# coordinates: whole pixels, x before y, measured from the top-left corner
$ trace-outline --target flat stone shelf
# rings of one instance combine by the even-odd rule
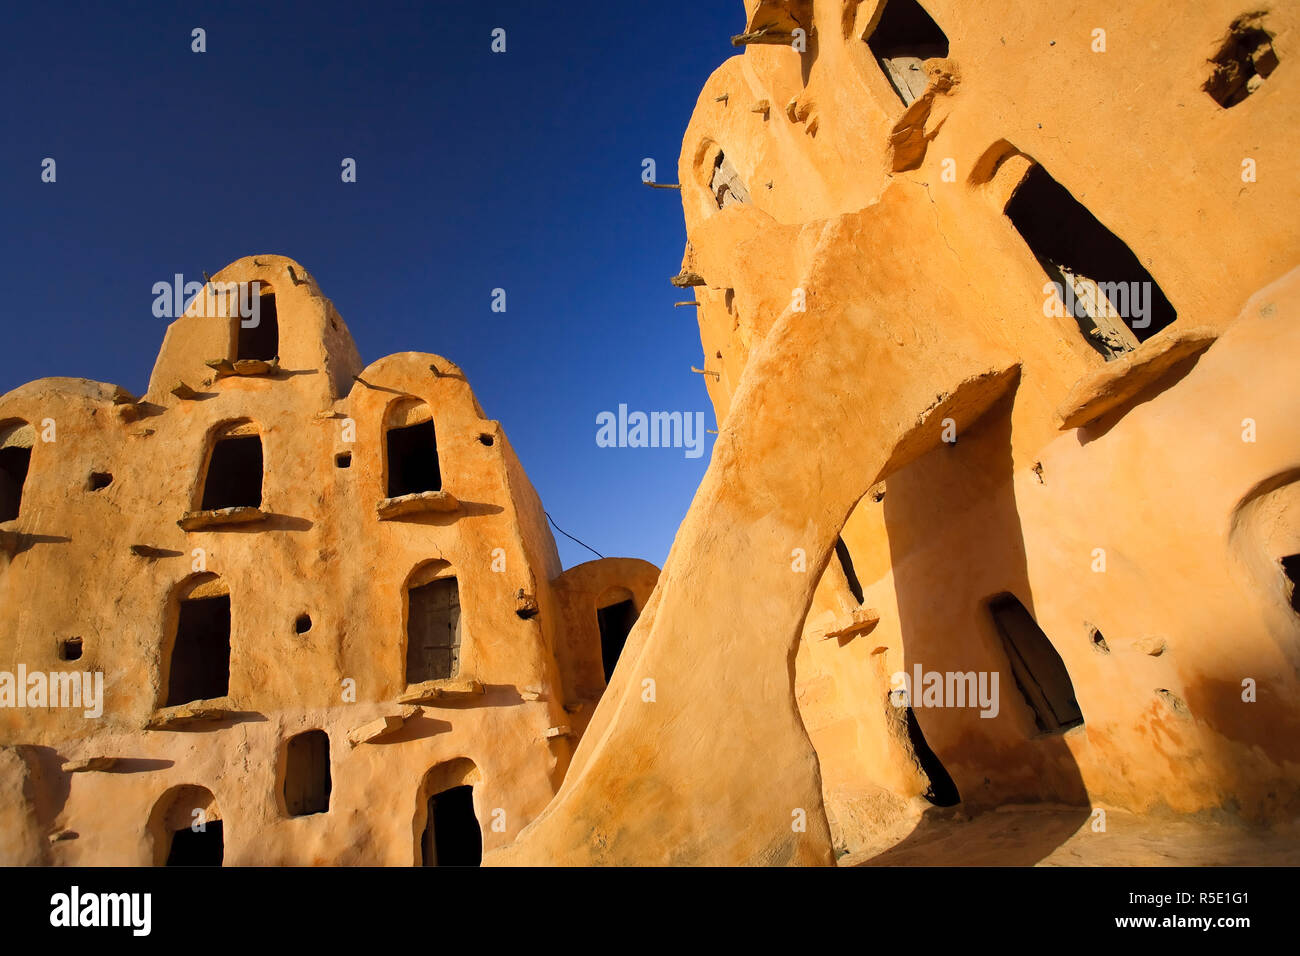
[[[1137,349],[1111,361],[1097,371],[1084,376],[1075,383],[1056,413],[1058,430],[1066,431],[1089,424],[1135,397],[1155,382],[1178,363],[1208,349],[1218,337],[1218,330],[1206,326],[1188,329],[1170,329],[1145,343]]]
[[[245,506],[210,510],[204,510],[187,512],[177,523],[185,532],[223,526],[242,525],[264,521],[269,516],[259,508]]]
[[[464,700],[485,694],[484,684],[476,680],[464,680],[448,679],[428,681],[408,686],[407,690],[398,696],[397,701],[401,703],[435,703],[441,701]]]
[[[64,773],[92,772],[101,772],[110,770],[118,764],[120,758],[104,756],[95,756],[76,760],[67,761],[61,766]]]
[[[146,724],[146,728],[152,730],[178,730],[200,723],[228,719],[236,714],[230,697],[207,699],[157,709]]]
[[[215,372],[217,379],[235,376],[253,376],[264,375],[279,371],[279,360],[277,356],[269,360],[251,359],[236,360],[220,359],[209,360],[204,363]]]
[[[429,491],[382,499],[378,503],[376,507],[379,520],[390,520],[414,514],[431,513],[447,513],[456,511],[460,505],[457,499],[448,492],[444,491]]]
[[[417,706],[402,707],[398,713],[382,715],[355,728],[348,732],[347,738],[352,748],[364,743],[380,741],[401,729],[407,721],[420,715],[423,711]]]
[[[880,620],[880,615],[877,610],[865,607],[860,607],[847,614],[834,619],[820,639],[841,638],[847,638],[869,633],[876,627]]]

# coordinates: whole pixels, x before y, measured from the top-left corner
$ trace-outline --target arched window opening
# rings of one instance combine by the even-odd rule
[[[224,697],[228,694],[229,680],[231,617],[230,595],[221,581],[213,575],[192,587],[180,602],[176,632],[170,655],[165,706],[174,706],[194,701]]]
[[[639,614],[633,599],[630,595],[624,599],[598,606],[597,614],[601,645],[602,664],[606,683],[610,681],[618,660],[624,648],[627,639],[638,618]],[[621,594],[629,594],[623,589],[619,589]]]
[[[418,493],[443,490],[435,429],[431,411],[427,405],[417,400],[409,400],[397,405],[390,413],[385,436],[387,487],[387,497],[392,498]]]
[[[442,577],[409,586],[407,592],[407,625],[406,678],[408,685],[454,677],[459,673],[461,640],[461,613],[458,583],[455,577]]]
[[[263,452],[260,434],[251,422],[227,428],[219,434],[212,448],[204,478],[200,509],[206,511],[240,507],[260,508],[262,501],[263,469]]]
[[[313,730],[296,735],[287,742],[283,791],[286,809],[291,816],[300,816],[328,812],[332,787],[329,738],[323,730]]]
[[[278,314],[275,293],[270,285],[259,282],[254,284],[257,304],[256,315],[245,318],[236,315],[238,333],[236,356],[237,360],[253,359],[267,361],[279,356]]]
[[[0,426],[0,522],[14,520],[19,516],[25,483],[28,475],[35,434],[34,429],[25,423],[19,422]]]
[[[989,601],[989,608],[1011,666],[1015,682],[1033,713],[1039,730],[1045,733],[1061,733],[1084,722],[1066,666],[1053,645],[1021,602],[1012,594],[1004,594]]]
[[[1136,255],[1038,164],[1031,166],[1004,209],[1006,214],[1052,282],[1065,314],[1074,317],[1087,342],[1108,361],[1124,354],[1176,321],[1175,309]]]

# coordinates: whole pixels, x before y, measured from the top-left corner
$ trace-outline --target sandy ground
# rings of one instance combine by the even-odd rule
[[[1105,832],[1094,831],[1092,810],[1054,805],[1017,805],[969,816],[960,809],[928,808],[918,821],[901,822],[892,832],[882,833],[877,843],[840,857],[840,866],[973,866],[977,865],[1112,866],[1300,865],[1300,825],[1269,830],[1248,828],[1236,822],[1202,817],[1142,816],[1106,807]]]

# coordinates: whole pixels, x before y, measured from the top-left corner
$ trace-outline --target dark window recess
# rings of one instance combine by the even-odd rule
[[[1128,352],[1175,321],[1177,312],[1135,254],[1039,165],[1032,166],[1004,210],[1057,289],[1066,313],[1074,317],[1089,344],[1108,360]]]
[[[1011,666],[1015,682],[1033,712],[1039,730],[1049,733],[1062,732],[1084,723],[1065,664],[1047,637],[1024,606],[1014,596],[1007,594],[991,600],[989,607]]]
[[[245,328],[242,319],[238,319],[238,333],[237,360],[254,359],[268,361],[278,355],[278,318],[275,292],[263,291],[259,297],[258,325]]]
[[[224,846],[222,820],[205,822],[203,829],[198,831],[188,828],[176,831],[172,835],[171,844],[165,866],[221,866],[223,861]]]
[[[31,448],[10,446],[0,450],[0,522],[18,518],[23,490],[29,467],[31,452]]]
[[[856,600],[860,605],[864,600],[864,593],[856,574],[850,553],[842,538],[837,537],[835,547],[836,554],[848,583],[848,587]]]
[[[335,456],[335,463],[338,468],[350,468],[352,461],[352,456],[350,452],[345,453],[341,453]]]
[[[263,457],[260,436],[254,435],[220,439],[214,446],[205,478],[201,510],[212,510],[235,507],[260,507],[262,499]]]
[[[442,486],[433,420],[419,424],[398,428],[390,428],[387,433],[388,477],[388,498],[423,492],[441,490]]]
[[[1248,14],[1234,20],[1225,41],[1211,61],[1215,68],[1202,88],[1222,107],[1229,108],[1241,102],[1257,89],[1279,64],[1279,59],[1271,43],[1272,36],[1262,26],[1262,17],[1258,14]]]
[[[112,483],[113,477],[110,473],[92,472],[88,480],[88,487],[90,491],[97,491],[107,487]]]
[[[1300,613],[1300,553],[1281,558],[1281,564],[1290,586],[1290,605],[1295,612]]]
[[[295,633],[300,634],[308,633],[312,626],[312,620],[309,614],[303,613],[298,616],[295,621]]]
[[[881,19],[867,41],[869,48],[905,105],[909,105],[923,94],[928,81],[923,61],[933,58],[946,58],[949,53],[948,38],[916,0],[888,0]]]
[[[408,605],[406,677],[408,685],[456,676],[459,668],[460,630],[460,607],[457,582],[455,578],[444,578],[408,590]]]
[[[929,786],[923,795],[932,805],[944,807],[956,805],[961,799],[955,783],[938,757],[929,746],[921,730],[913,709],[909,705],[905,714],[909,739],[914,753],[929,781]]]
[[[597,610],[601,643],[602,661],[605,679],[608,684],[628,636],[639,615],[633,601],[625,600]]]
[[[482,858],[482,833],[473,808],[473,787],[461,784],[428,798],[427,821],[422,840],[422,862],[424,866],[479,866]]]
[[[73,661],[78,660],[82,657],[83,649],[83,642],[81,637],[74,637],[63,641],[60,646],[59,656],[61,660],[68,661]]]
[[[193,701],[223,697],[228,694],[231,614],[229,595],[181,601],[177,633],[170,660],[166,706],[173,706]]]
[[[331,790],[329,739],[325,731],[313,730],[296,735],[289,740],[287,747],[284,787],[285,805],[290,815],[297,816],[328,812]]]

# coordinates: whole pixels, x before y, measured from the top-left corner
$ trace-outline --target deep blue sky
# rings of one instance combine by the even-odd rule
[[[666,282],[679,268],[685,237],[678,193],[641,185],[641,159],[655,158],[660,182],[675,182],[680,140],[702,84],[733,51],[728,39],[744,27],[741,0],[568,0],[562,2],[469,3],[9,4],[3,33],[4,144],[0,147],[0,393],[44,375],[85,377],[143,391],[167,321],[152,316],[152,285],[179,272],[194,281],[244,255],[278,252],[307,266],[349,324],[364,362],[407,349],[442,354],[462,366],[487,415],[500,420],[549,512],[562,527],[604,553],[663,561],[709,458],[687,460],[678,449],[600,449],[595,444],[596,414],[625,403],[633,410],[706,411],[706,427],[716,427],[701,377],[688,371],[702,356],[693,310],[672,308],[684,296]],[[566,567],[592,556],[556,534]],[[358,182],[340,182],[342,157],[357,159]],[[40,182],[42,158],[57,160],[57,183]],[[507,29],[507,53],[489,51],[494,27]],[[507,289],[507,313],[489,311],[494,287]],[[207,30],[207,53],[191,53],[191,29]]]

